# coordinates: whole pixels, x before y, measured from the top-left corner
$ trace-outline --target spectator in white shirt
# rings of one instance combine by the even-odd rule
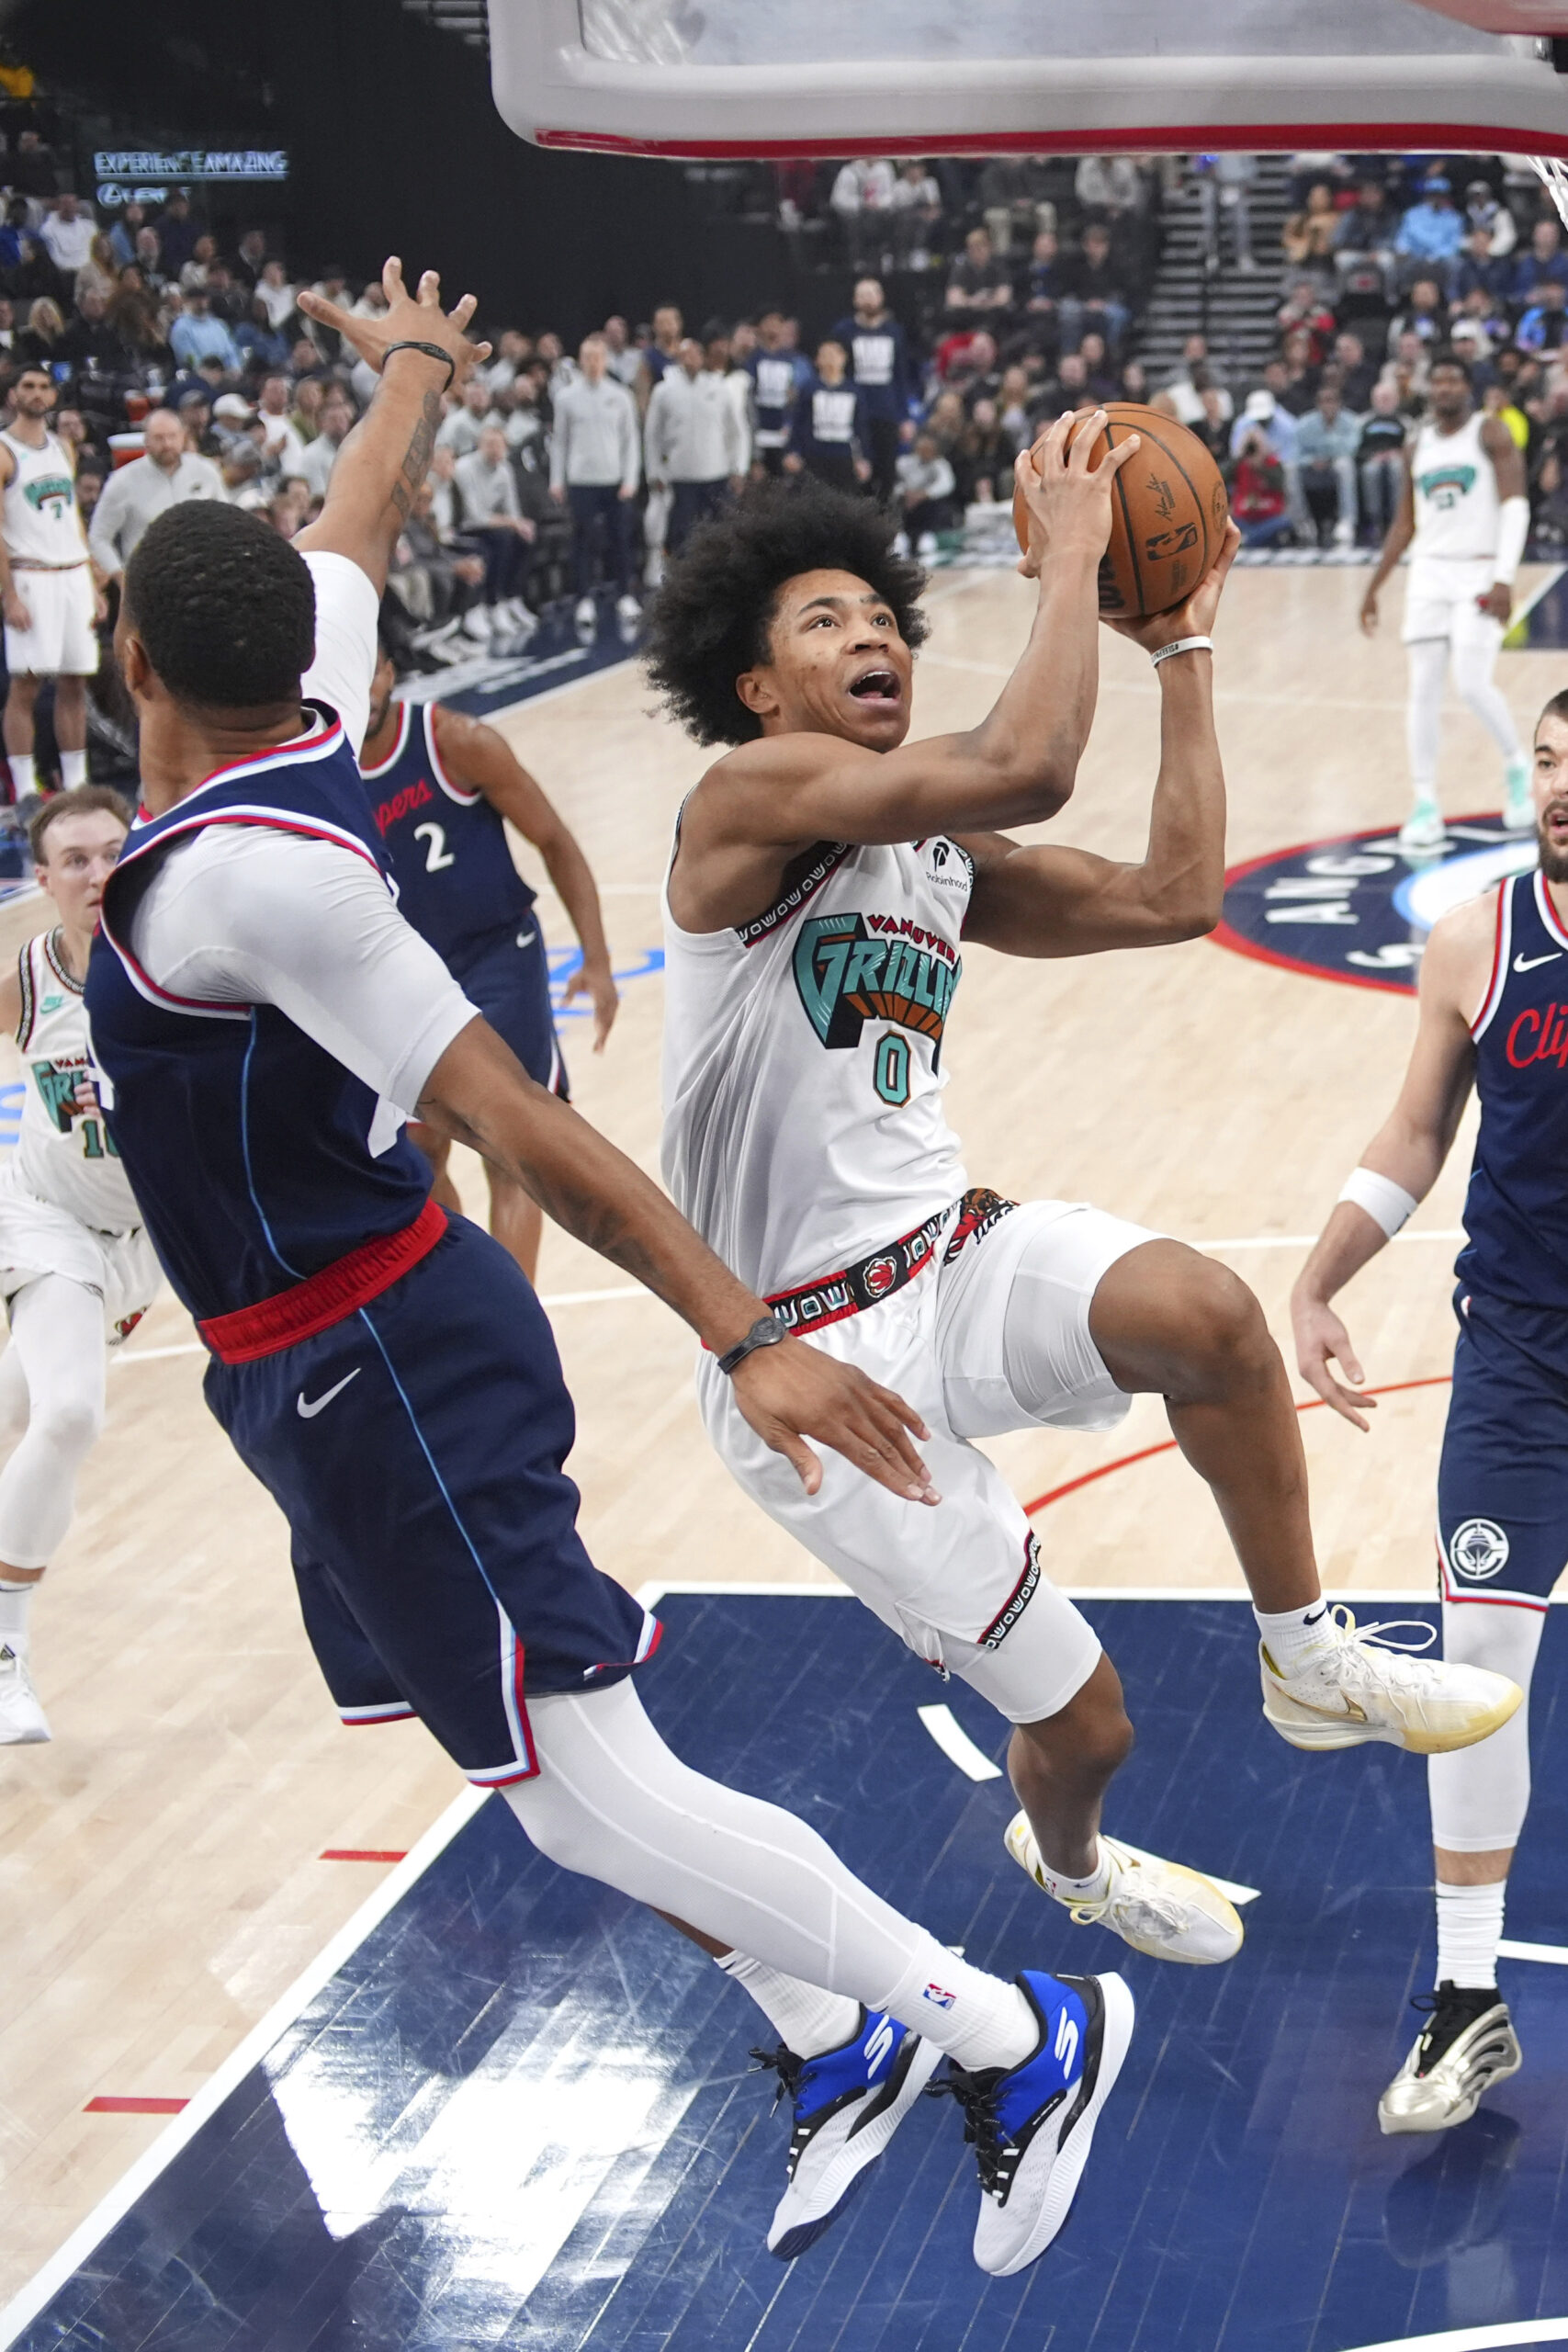
[[[843,164],[835,178],[829,203],[841,223],[849,263],[858,270],[869,264],[873,268],[884,266],[884,247],[889,236],[895,176],[891,162],[880,159],[860,159]]]
[[[189,450],[181,419],[166,408],[151,411],[143,425],[144,456],[116,470],[107,480],[93,514],[88,550],[105,580],[118,580],[151,523],[168,507],[188,497],[219,497],[223,490],[218,469],[209,460]]]
[[[641,355],[632,345],[629,327],[625,318],[614,313],[605,322],[602,332],[607,351],[607,368],[612,377],[629,389],[635,386],[641,365]]]
[[[464,458],[477,450],[483,427],[491,418],[493,405],[491,389],[480,373],[475,371],[464,384],[459,404],[445,419],[436,435],[436,447],[450,447],[457,458]]]
[[[638,608],[631,589],[631,514],[641,474],[636,407],[630,391],[609,372],[610,349],[603,334],[590,334],[581,345],[578,373],[556,401],[550,450],[550,489],[552,499],[570,507],[573,529],[573,559],[578,630],[597,632],[598,617],[592,596],[596,560],[603,546],[604,567],[617,592],[617,616],[625,623],[635,622]]]
[[[504,433],[497,423],[482,426],[477,448],[456,463],[454,479],[461,501],[464,528],[479,539],[485,558],[484,605],[490,616],[492,637],[510,635],[536,625],[522,593],[531,562],[530,547],[537,526],[523,515],[517,487],[509,463]]]
[[[716,508],[729,490],[739,491],[744,476],[742,429],[722,377],[705,368],[703,347],[693,338],[681,342],[675,366],[666,368],[650,397],[645,424],[645,467],[650,490],[671,489],[671,502],[665,545],[668,555],[676,554],[695,522]]]
[[[53,207],[45,213],[38,234],[57,271],[72,277],[88,263],[96,232],[93,214],[73,193],[66,192],[56,198]]]
[[[921,554],[935,552],[937,531],[951,527],[954,515],[956,476],[935,435],[927,430],[918,435],[912,450],[898,457],[895,471],[905,531]]]
[[[307,447],[289,416],[290,379],[282,372],[271,372],[263,378],[258,393],[257,419],[263,429],[263,451],[267,461],[284,479],[301,476]]]
[[[298,468],[299,476],[308,483],[314,498],[323,498],[342,445],[351,430],[355,420],[353,409],[344,392],[335,389],[325,396],[320,413],[320,432],[307,447]]]
[[[265,306],[271,330],[276,333],[284,328],[294,315],[297,309],[298,289],[288,278],[284,262],[276,256],[270,256],[264,262],[254,293]]]

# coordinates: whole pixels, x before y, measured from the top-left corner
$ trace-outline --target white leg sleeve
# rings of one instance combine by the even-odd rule
[[[0,1357],[0,1444],[14,1444],[26,1430],[30,1402],[26,1376],[18,1350],[13,1343]]]
[[[1529,1690],[1545,1618],[1543,1611],[1508,1606],[1445,1602],[1442,1610],[1444,1657],[1483,1667],[1510,1677],[1526,1691],[1526,1700],[1509,1723],[1473,1747],[1428,1758],[1428,1781],[1434,1845],[1453,1853],[1482,1852],[1513,1848],[1520,1834],[1529,1802]]]
[[[106,1358],[103,1311],[99,1298],[82,1284],[59,1275],[46,1275],[27,1285],[11,1302],[12,1356],[25,1383],[28,1404],[25,1431],[0,1474],[0,1561],[15,1567],[44,1567],[67,1531],[73,1510],[76,1474],[100,1431],[104,1414]]]
[[[1506,760],[1521,756],[1521,744],[1509,704],[1494,682],[1494,671],[1504,631],[1496,622],[1484,620],[1456,634],[1453,650],[1454,683],[1466,704],[1485,727]]]
[[[1417,639],[1406,648],[1408,668],[1407,746],[1412,782],[1417,797],[1435,797],[1440,738],[1440,712],[1449,653],[1447,639],[1428,638]]]
[[[947,2049],[968,2042],[980,2027],[1007,2040],[1016,2032],[1017,1991],[969,1966],[859,1882],[813,1829],[783,1809],[710,1780],[682,1763],[661,1740],[628,1680],[591,1695],[550,1696],[529,1702],[529,1715],[540,1768],[537,1778],[505,1788],[504,1794],[532,1841],[557,1863],[601,1881],[793,1977],[890,2012]],[[998,2052],[964,2063],[1016,2063],[1019,2051]],[[924,2009],[920,1996],[927,1985],[942,1992],[942,2001]]]

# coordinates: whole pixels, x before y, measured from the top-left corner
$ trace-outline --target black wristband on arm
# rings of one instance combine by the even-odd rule
[[[446,390],[449,388],[456,373],[456,360],[446,350],[433,343],[406,338],[389,346],[383,356],[383,368],[392,356],[402,350],[412,350],[444,363],[448,369]]]
[[[747,1356],[760,1349],[778,1344],[791,1336],[788,1328],[775,1316],[769,1314],[758,1319],[739,1342],[716,1359],[721,1374],[731,1374]]]

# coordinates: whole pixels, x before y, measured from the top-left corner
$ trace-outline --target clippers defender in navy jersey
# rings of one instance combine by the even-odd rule
[[[1164,722],[1146,857],[1135,865],[1014,842],[994,828],[1049,819],[1066,801],[1095,707],[1097,674],[1096,567],[1108,539],[1113,466],[1064,456],[1065,422],[1018,471],[1034,521],[1035,629],[991,715],[971,733],[908,742],[913,650],[924,634],[918,569],[891,551],[896,521],[871,503],[809,486],[768,488],[705,529],[672,570],[654,610],[650,666],[672,712],[701,742],[730,745],[686,798],[666,887],[665,1173],[679,1204],[784,1320],[919,1402],[944,1506],[930,1522],[830,1468],[816,1495],[793,1495],[737,1419],[716,1366],[701,1363],[697,1394],[714,1444],[744,1487],[932,1667],[970,1681],[1015,1725],[1009,1761],[1021,1805],[1008,1849],[1047,1893],[1145,1951],[1200,1964],[1228,1959],[1241,1943],[1241,1921],[1213,1883],[1100,1835],[1101,1795],[1132,1740],[1116,1674],[1085,1620],[1048,1579],[1025,1515],[976,1439],[1029,1426],[1112,1427],[1138,1390],[1164,1395],[1179,1444],[1213,1489],[1258,1607],[1265,1713],[1295,1746],[1449,1746],[1483,1736],[1519,1699],[1502,1679],[1394,1657],[1325,1609],[1314,1564],[1299,1430],[1286,1376],[1256,1301],[1234,1276],[1180,1245],[1079,1202],[1011,1203],[972,1182],[942,1107],[964,959],[975,941],[1016,956],[1062,956],[1183,939],[1213,927],[1222,894],[1225,795],[1213,719],[1209,635],[1235,544],[1179,612],[1118,627],[1156,658]]]
[[[427,940],[535,1081],[565,1099],[570,1091],[552,1016],[547,954],[532,892],[516,868],[507,840],[507,820],[538,851],[577,933],[583,955],[565,996],[588,995],[595,1015],[594,1050],[603,1050],[617,1004],[596,888],[581,847],[538,786],[494,729],[434,704],[394,702],[395,670],[383,644],[379,652],[360,766],[403,917]],[[532,1197],[491,1166],[491,1230],[533,1280],[537,1266],[542,1218]],[[434,1197],[449,1211],[461,1207],[447,1169],[449,1139],[418,1124],[412,1135],[433,1169]]]
[[[471,297],[446,318],[432,275],[411,300],[389,261],[382,315],[348,314],[313,292],[301,304],[382,376],[367,414],[340,452],[321,518],[292,546],[241,509],[192,501],[156,520],[127,565],[117,652],[137,710],[146,815],[108,882],[86,992],[102,1103],[164,1267],[209,1347],[209,1405],[288,1520],[307,1623],[330,1684],[352,1721],[417,1711],[472,1781],[497,1786],[544,1853],[653,1906],[735,1973],[781,2030],[799,2095],[780,2252],[794,2252],[830,2222],[946,2052],[1021,2152],[1003,2190],[987,2177],[976,2256],[994,2271],[1032,2260],[1059,2228],[1131,2032],[1132,2002],[1116,1978],[1069,1985],[1033,1972],[1010,1985],[974,1968],[861,1883],[795,1816],[693,1773],[661,1743],[627,1679],[658,1640],[654,1621],[585,1555],[565,1467],[573,1419],[547,1321],[524,1275],[493,1240],[428,1197],[428,1166],[404,1133],[405,1112],[477,1147],[579,1236],[666,1297],[719,1357],[764,1442],[785,1449],[806,1485],[821,1478],[809,1431],[918,1504],[937,1501],[912,1441],[919,1417],[861,1374],[786,1336],[642,1174],[525,1071],[395,906],[380,836],[354,753],[367,720],[378,604],[393,540],[430,458],[446,389],[489,348],[466,341]]]
[[[1329,1405],[1363,1430],[1371,1405],[1349,1336],[1329,1302],[1428,1193],[1445,1160],[1473,1084],[1482,1115],[1464,1211],[1466,1243],[1456,1261],[1454,1379],[1438,1474],[1438,1564],[1445,1656],[1506,1673],[1528,1691],[1551,1592],[1568,1559],[1568,693],[1548,702],[1536,729],[1532,771],[1540,865],[1447,914],[1433,929],[1423,963],[1418,1033],[1398,1102],[1354,1172],[1296,1286],[1292,1306],[1301,1372]],[[1489,1740],[1463,1755],[1434,1756],[1429,1770],[1438,1911],[1437,1996],[1416,2003],[1432,2013],[1404,2067],[1384,2093],[1379,2113],[1385,2132],[1434,2132],[1466,2120],[1487,2088],[1518,2070],[1520,2053],[1496,1981],[1507,1878],[1531,1792],[1527,1706]]]

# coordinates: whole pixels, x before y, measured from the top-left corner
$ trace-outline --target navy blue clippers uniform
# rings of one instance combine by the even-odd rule
[[[434,706],[397,705],[398,732],[391,753],[377,766],[360,766],[385,854],[397,887],[400,911],[441,956],[468,995],[536,1081],[565,1099],[570,1091],[552,1019],[547,953],[535,911],[536,899],[513,863],[502,817],[482,794],[453,781],[443,767],[436,743]]]
[[[1568,940],[1540,874],[1531,871],[1501,885],[1492,977],[1483,1006],[1473,1025],[1481,1125],[1464,1212],[1467,1243],[1456,1263],[1459,1337],[1438,1482],[1438,1540],[1442,1591],[1448,1600],[1517,1606],[1542,1611],[1568,1556]]]
[[[350,1722],[418,1713],[472,1781],[499,1785],[536,1770],[525,1699],[615,1682],[652,1651],[660,1630],[637,1601],[592,1565],[576,1530],[577,1490],[563,1470],[575,1423],[547,1319],[513,1261],[487,1234],[429,1200],[429,1167],[376,1093],[276,1009],[170,997],[140,966],[130,944],[135,907],[171,846],[208,825],[260,825],[325,839],[357,853],[385,879],[387,864],[354,755],[333,712],[315,707],[318,729],[303,741],[226,767],[170,810],[133,830],[107,890],[85,988],[93,1044],[113,1134],[165,1271],[213,1353],[204,1385],[209,1407],[288,1518],[308,1629],[332,1692]]]

